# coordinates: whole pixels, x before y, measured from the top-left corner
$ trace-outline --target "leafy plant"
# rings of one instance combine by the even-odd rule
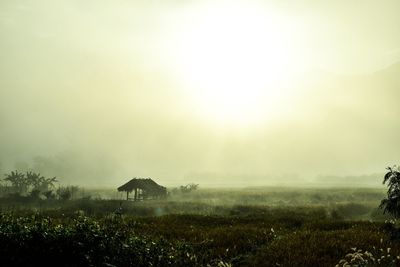
[[[12,171],[10,174],[6,174],[4,180],[10,183],[16,194],[17,193],[22,194],[26,192],[29,186],[29,183],[24,173],[19,172],[16,170],[17,171]]]
[[[50,178],[46,178],[39,173],[31,172],[33,171],[27,171],[26,173],[18,172],[17,170],[5,175],[4,181],[5,181],[11,184],[11,188],[13,192],[21,195],[29,192],[29,196],[39,197],[40,194],[50,190],[54,188],[54,185],[57,181],[56,177]]]
[[[387,193],[387,197],[382,200],[380,206],[384,211],[384,213],[388,213],[394,217],[395,218],[399,218],[400,216],[400,172],[398,167],[394,166],[395,167],[388,167],[389,172],[386,173],[384,177],[383,184],[387,183],[388,189]]]
[[[400,257],[396,256],[391,253],[391,247],[377,249],[375,246],[371,252],[358,249],[354,247],[350,249],[353,250],[349,253],[342,259],[339,262],[335,267],[373,267],[378,266],[393,267],[397,266],[400,262]]]
[[[28,183],[32,188],[32,190],[37,190],[41,192],[47,191],[54,187],[54,184],[59,181],[57,181],[56,177],[50,178],[46,178],[39,173],[35,173],[35,172],[30,171],[26,173],[26,178]]]

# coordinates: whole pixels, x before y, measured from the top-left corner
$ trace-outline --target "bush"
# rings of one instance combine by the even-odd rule
[[[382,200],[380,206],[384,211],[384,213],[388,213],[394,217],[395,218],[399,218],[400,216],[400,172],[399,170],[396,166],[392,168],[388,167],[389,172],[385,174],[383,182],[384,184],[387,182],[388,189],[387,193],[387,197]]]
[[[134,235],[124,224],[117,221],[106,224],[102,224],[97,221],[87,217],[79,216],[66,224],[55,223],[51,218],[36,216],[22,218],[3,214],[0,218],[0,260],[4,266],[199,266],[193,247],[184,244],[169,242],[161,238],[157,239],[150,239]]]
[[[79,187],[77,186],[67,186],[63,187],[59,187],[56,192],[57,196],[58,194],[59,199],[64,201],[72,199],[76,194],[79,190]]]

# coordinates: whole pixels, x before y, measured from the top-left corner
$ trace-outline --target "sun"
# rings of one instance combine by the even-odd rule
[[[298,39],[299,31],[284,19],[253,6],[225,6],[220,8],[214,6],[202,9],[191,17],[191,23],[180,30],[179,47],[176,56],[181,79],[193,104],[192,108],[196,114],[209,121],[213,121],[219,124],[244,126],[262,122],[267,119],[278,118],[283,111],[282,106],[287,104],[293,92],[290,88],[295,77],[299,72],[299,64],[304,53],[300,48]]]

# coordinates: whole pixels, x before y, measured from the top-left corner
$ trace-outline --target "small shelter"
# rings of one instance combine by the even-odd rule
[[[121,192],[126,192],[126,196],[127,200],[132,200],[136,201],[150,199],[156,199],[163,198],[167,196],[167,192],[166,188],[158,184],[150,178],[133,178],[128,182],[116,189]],[[129,199],[129,194],[134,191],[134,197]]]

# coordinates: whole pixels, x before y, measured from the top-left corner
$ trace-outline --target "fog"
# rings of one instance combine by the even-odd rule
[[[302,22],[310,45],[301,75],[290,87],[296,88],[296,96],[279,102],[272,118],[266,117],[251,125],[232,125],[206,118],[196,113],[196,102],[189,97],[188,89],[182,84],[175,47],[179,47],[180,25],[190,23],[191,14],[205,5],[212,8],[212,2],[188,1],[38,1],[0,1],[0,169],[2,173],[15,169],[23,170],[32,169],[50,176],[57,176],[61,182],[95,186],[117,186],[131,177],[155,177],[161,184],[174,185],[194,182],[207,186],[233,186],[307,184],[315,183],[320,177],[375,176],[378,184],[386,167],[400,162],[400,104],[400,32],[399,1],[393,1],[341,1],[324,5],[317,1],[302,0],[293,5],[285,1],[271,1],[267,4],[258,3],[261,7]],[[265,99],[265,109],[272,103],[270,99]]]

